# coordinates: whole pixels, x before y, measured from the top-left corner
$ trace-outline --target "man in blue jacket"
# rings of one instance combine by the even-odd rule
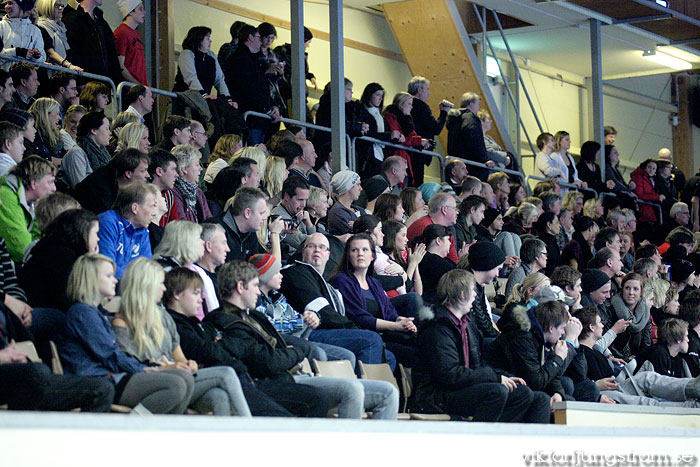
[[[112,209],[99,215],[99,252],[114,260],[116,264],[116,278],[121,278],[128,264],[133,260],[141,256],[152,258],[148,227],[156,208],[156,197],[159,190],[154,185],[138,180],[120,188]]]

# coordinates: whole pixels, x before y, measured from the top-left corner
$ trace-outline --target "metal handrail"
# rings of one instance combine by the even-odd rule
[[[577,185],[565,182],[558,182],[558,181],[554,182],[560,185],[574,190],[581,191],[588,191],[593,193],[596,198],[598,197],[598,192],[592,188],[588,188],[578,187]],[[545,181],[552,181],[554,180],[532,175],[526,177],[527,180]]]
[[[121,98],[122,90],[126,87],[132,87],[137,85],[140,83],[135,83],[127,81],[122,81],[117,88],[117,92],[119,107],[120,111],[123,107],[122,106]],[[173,92],[163,90],[149,86],[149,88],[153,94],[157,94],[166,96],[172,98],[177,98],[177,94]]]
[[[417,153],[429,155],[434,158],[437,158],[440,164],[440,176],[441,184],[444,180],[444,157],[439,153],[432,151],[428,151],[398,144],[391,143],[374,138],[365,136],[351,138],[351,143],[353,158],[354,161],[356,159],[355,148],[355,144],[356,140],[360,140],[382,145],[385,146]]]
[[[526,179],[524,173],[514,170],[497,167],[490,167],[485,164],[469,160],[454,156],[448,156],[447,158],[448,162],[451,159],[456,159],[461,161],[468,165],[477,167],[484,168],[492,172],[502,172],[513,175],[517,177],[522,180]]]
[[[87,72],[80,73],[72,69],[50,64],[44,62],[40,63],[35,62],[19,57],[0,54],[0,59],[15,62],[25,62],[38,67],[61,72],[65,72],[74,75],[108,83],[112,90],[114,104],[118,106],[119,102],[118,101],[117,89],[113,81],[108,77]]]
[[[290,124],[327,132],[332,132],[331,128],[297,120],[281,117],[279,121]],[[271,116],[267,114],[254,111],[246,111],[243,115],[244,120],[247,120],[248,116],[254,116],[267,119],[272,120]],[[352,153],[352,145],[350,137],[346,133],[346,143],[348,154],[347,152],[348,158]]]
[[[663,224],[663,210],[661,205],[660,204],[642,200],[640,199],[635,199],[635,203],[649,205],[653,207],[658,209],[659,217],[659,224]],[[606,196],[611,196],[615,197],[615,195],[611,193],[607,192],[601,192],[601,198],[605,197]]]

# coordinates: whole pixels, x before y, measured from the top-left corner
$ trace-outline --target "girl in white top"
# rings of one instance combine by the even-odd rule
[[[543,178],[550,179],[556,182],[568,182],[569,175],[567,166],[561,158],[558,153],[554,152],[555,143],[553,135],[549,133],[543,133],[538,136],[536,143],[540,152],[536,155],[535,168],[535,175]]]
[[[580,188],[586,188],[587,184],[579,179],[577,170],[574,163],[573,159],[568,151],[571,145],[571,142],[569,133],[565,131],[558,131],[554,137],[555,146],[554,147],[555,152],[559,157],[566,168],[566,178],[565,183],[572,183]],[[567,191],[562,186],[562,195]]]

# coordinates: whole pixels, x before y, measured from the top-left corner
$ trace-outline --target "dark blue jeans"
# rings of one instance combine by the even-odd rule
[[[353,352],[358,360],[370,364],[382,363],[386,361],[394,371],[396,367],[396,360],[394,355],[389,351],[384,349],[384,344],[380,335],[373,331],[354,329],[316,329],[311,331],[309,337],[309,341],[329,344],[345,348]]]

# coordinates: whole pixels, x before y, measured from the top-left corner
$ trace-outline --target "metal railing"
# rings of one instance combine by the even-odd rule
[[[447,156],[447,162],[451,159],[455,159],[459,160],[463,162],[467,165],[477,167],[484,168],[492,172],[503,172],[507,174],[515,176],[521,180],[525,180],[526,176],[521,172],[509,169],[501,168],[496,166],[490,167],[485,164],[469,160],[454,156]]]
[[[580,191],[588,191],[593,193],[596,198],[598,197],[598,192],[591,188],[586,188],[578,187],[577,185],[569,183],[556,181],[555,183],[559,184],[561,186],[575,190]],[[531,175],[526,177],[529,183],[529,180],[544,181],[545,182],[549,181],[553,181],[552,179]]]
[[[127,81],[122,81],[117,88],[117,96],[120,112],[123,107],[122,105],[121,98],[122,90],[126,87],[132,87],[137,85],[140,83],[135,83]],[[178,97],[176,93],[159,89],[154,87],[149,87],[149,88],[153,94],[163,95],[172,98],[176,98]]]
[[[657,203],[650,202],[639,199],[635,199],[635,203],[647,205],[652,206],[652,208],[658,209],[658,220],[659,224],[663,224],[663,210],[661,205]],[[614,193],[605,192],[601,192],[601,199],[606,196],[610,196],[615,197]]]
[[[444,157],[437,152],[424,150],[383,141],[375,138],[364,136],[351,138],[351,152],[353,156],[353,162],[356,162],[356,156],[355,149],[357,140],[367,141],[376,144],[380,144],[383,146],[390,147],[416,153],[428,155],[439,160],[440,168],[440,178],[441,184],[444,180]]]
[[[117,110],[115,114],[119,112],[119,100],[116,87],[113,81],[108,77],[87,72],[80,73],[72,69],[50,64],[44,62],[40,63],[17,57],[1,54],[0,55],[0,60],[4,60],[14,62],[25,62],[38,67],[60,72],[65,72],[74,75],[90,79],[107,83],[111,87],[114,106],[115,104]]]
[[[330,128],[310,123],[282,117],[279,121],[293,125],[331,133],[332,129]],[[271,116],[266,114],[254,111],[248,111],[243,114],[244,121],[250,116],[254,116],[267,119],[272,120]],[[354,154],[352,151],[352,145],[350,137],[346,134],[347,156],[348,160],[352,159],[354,165]],[[349,167],[354,168],[349,163]]]

